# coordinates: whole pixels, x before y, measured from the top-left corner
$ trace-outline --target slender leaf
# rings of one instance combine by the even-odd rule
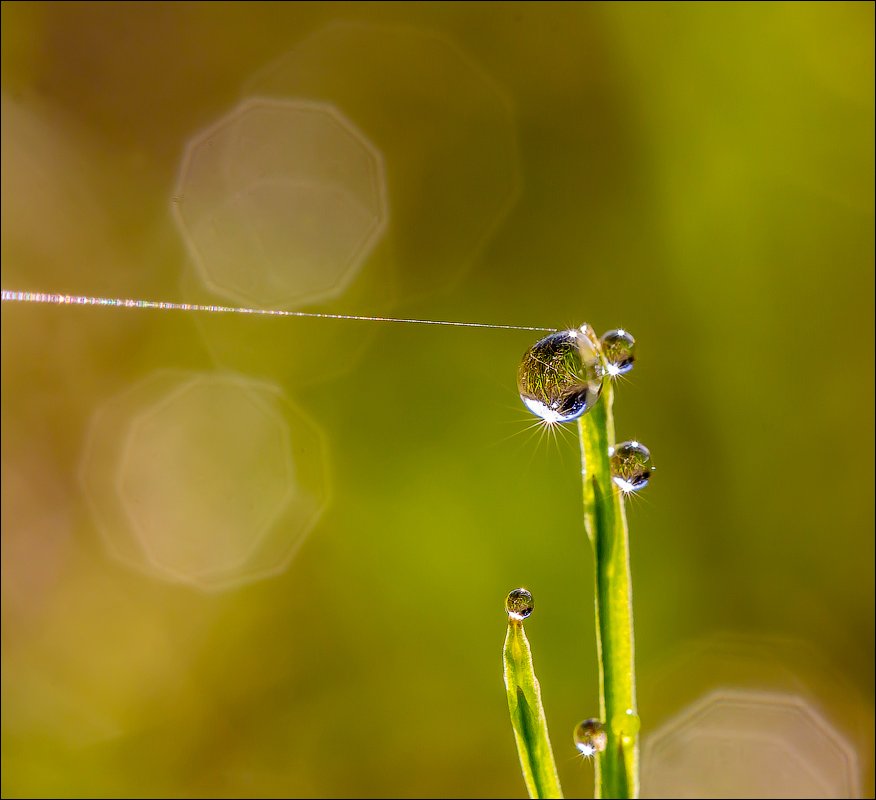
[[[509,617],[504,649],[504,676],[511,719],[524,779],[531,798],[562,798],[562,792],[551,747],[545,715],[541,699],[540,685],[535,675],[530,646],[521,621]]]
[[[612,481],[608,448],[615,443],[612,411],[613,395],[611,380],[606,378],[600,402],[578,421],[582,451],[585,527],[594,549],[595,561],[597,647],[599,666],[600,715],[607,734],[607,747],[596,759],[596,796],[603,798],[638,798],[638,720],[635,693],[634,644],[628,534],[623,497]]]

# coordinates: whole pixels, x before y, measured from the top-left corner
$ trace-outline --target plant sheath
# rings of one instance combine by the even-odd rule
[[[595,561],[597,651],[599,666],[600,715],[607,734],[606,750],[596,756],[596,798],[638,798],[638,719],[635,694],[634,643],[628,533],[623,497],[612,481],[608,448],[615,445],[612,409],[613,395],[611,378],[606,378],[600,402],[579,420],[583,478],[585,527],[594,549]]]
[[[509,616],[503,654],[505,682],[511,720],[524,779],[531,798],[563,798],[562,792],[552,752],[539,684],[534,671],[531,649],[522,622]]]

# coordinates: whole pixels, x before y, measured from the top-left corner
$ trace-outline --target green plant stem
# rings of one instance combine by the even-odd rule
[[[615,443],[612,411],[613,395],[611,380],[606,378],[600,402],[579,420],[583,478],[585,527],[594,548],[595,560],[597,650],[599,665],[600,714],[607,734],[607,749],[596,758],[596,798],[638,798],[638,720],[635,695],[634,647],[628,532],[623,498],[612,481],[608,451]]]
[[[531,798],[563,798],[562,792],[551,747],[545,715],[541,699],[540,687],[534,671],[531,649],[521,621],[509,618],[503,654],[504,666],[504,676],[511,719],[524,779]]]

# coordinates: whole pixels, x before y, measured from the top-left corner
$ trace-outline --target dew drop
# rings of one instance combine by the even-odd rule
[[[586,757],[590,757],[605,750],[607,742],[607,735],[602,724],[598,719],[592,718],[583,721],[576,727],[573,736],[575,746],[582,755]]]
[[[612,475],[615,484],[625,493],[635,492],[647,485],[653,470],[650,452],[644,445],[636,441],[627,441],[619,444],[609,450]]]
[[[635,359],[635,339],[631,334],[623,329],[613,329],[603,334],[600,340],[604,357],[606,362],[608,373],[613,376],[627,374],[633,367]]]
[[[549,424],[573,421],[591,409],[598,399],[602,389],[603,368],[597,344],[588,325],[579,328],[561,331],[550,335],[535,343],[524,355],[518,370],[518,388],[522,401],[531,412]]]
[[[531,615],[534,607],[534,602],[531,594],[526,588],[518,588],[510,592],[507,597],[505,604],[506,610],[510,618],[519,621],[524,619]]]
[[[631,709],[626,709],[624,713],[616,715],[612,720],[611,726],[614,733],[619,736],[625,738],[631,738],[636,736],[640,730],[641,724],[639,716]]]

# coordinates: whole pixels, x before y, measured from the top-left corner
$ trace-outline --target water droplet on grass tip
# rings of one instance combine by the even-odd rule
[[[585,325],[580,328],[557,332],[537,341],[524,355],[518,370],[518,388],[522,401],[530,411],[548,423],[568,422],[577,419],[592,408],[599,398],[602,388],[603,369],[596,343],[592,338],[589,326]]]
[[[622,329],[614,329],[604,333],[600,340],[604,358],[606,362],[608,372],[612,377],[625,374],[633,368],[635,357],[635,339],[630,333]]]
[[[575,746],[583,756],[590,757],[605,750],[607,742],[607,735],[602,724],[598,719],[591,718],[583,721],[576,727],[573,736]]]
[[[522,620],[528,617],[532,613],[534,606],[533,598],[530,592],[524,588],[519,588],[510,592],[507,597],[505,604],[506,610],[510,618],[516,620]]]
[[[612,476],[615,483],[625,494],[636,491],[647,485],[653,470],[650,452],[644,445],[636,441],[627,441],[619,444],[609,450]]]

